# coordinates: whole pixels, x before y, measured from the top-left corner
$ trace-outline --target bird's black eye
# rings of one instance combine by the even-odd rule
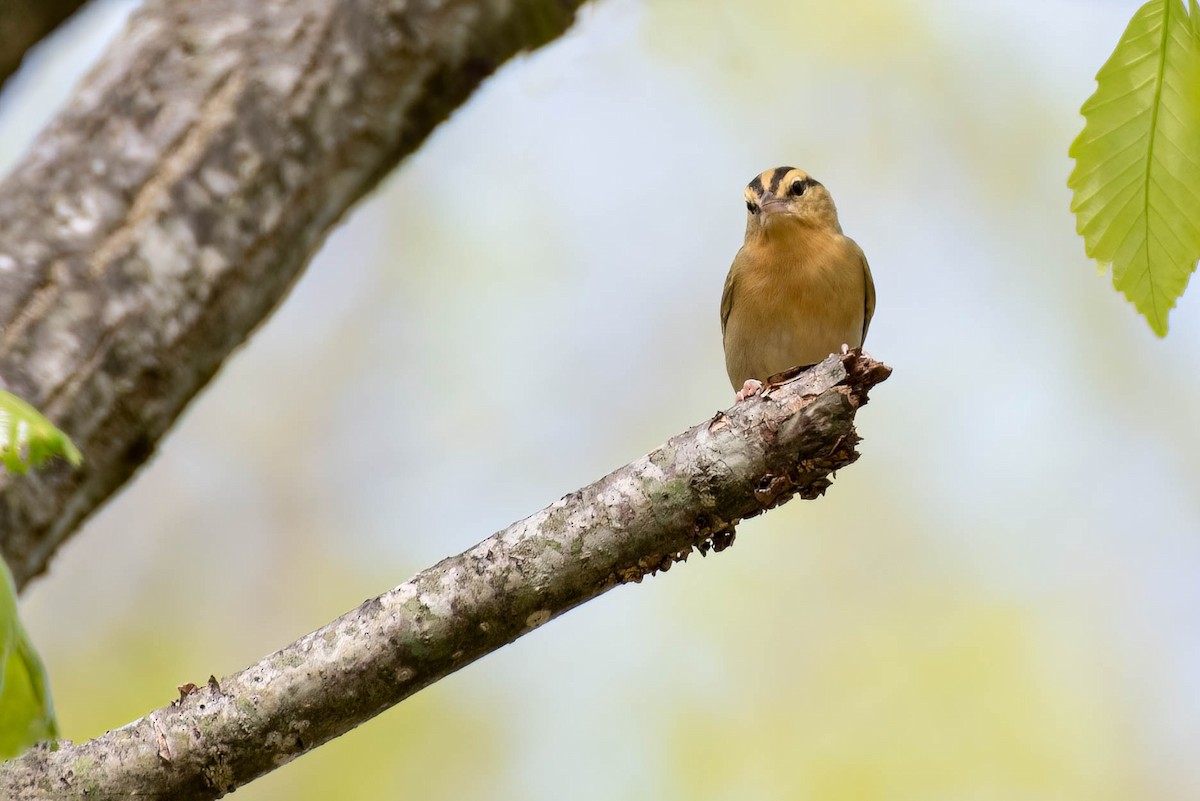
[[[748,200],[746,202],[746,206],[748,210],[751,214],[756,214],[758,211],[758,205],[752,201]]]
[[[790,193],[792,196],[797,197],[801,196],[805,191],[807,187],[807,182],[798,178],[791,184]]]

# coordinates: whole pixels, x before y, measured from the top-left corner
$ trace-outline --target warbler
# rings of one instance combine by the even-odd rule
[[[723,288],[720,313],[727,371],[739,402],[759,392],[769,377],[795,367],[814,364],[844,347],[862,348],[875,308],[875,286],[863,250],[842,232],[834,202],[827,188],[801,169],[780,166],[757,175],[744,189],[747,219],[744,243],[734,259]]]

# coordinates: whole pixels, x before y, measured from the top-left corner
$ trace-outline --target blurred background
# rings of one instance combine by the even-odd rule
[[[236,794],[237,799],[1136,799],[1200,798],[1200,325],[1200,289],[1184,297],[1162,342],[1085,257],[1069,209],[1067,146],[1084,124],[1077,112],[1138,1],[1020,0],[1000,4],[926,0],[602,0],[589,6],[568,36],[507,66],[336,230],[286,303],[194,403],[153,462],[68,545],[26,595],[22,612],[47,664],[65,737],[86,740],[171,701],[179,685],[233,672],[383,590],[641,454],[730,403],[716,307],[744,222],[741,187],[765,167],[801,165],[832,189],[846,230],[868,253],[879,292],[868,350],[896,369],[859,417],[862,456],[818,502],[797,502],[741,526],[735,548],[597,599]],[[99,0],[40,49],[0,97],[0,167],[12,166],[137,4]]]

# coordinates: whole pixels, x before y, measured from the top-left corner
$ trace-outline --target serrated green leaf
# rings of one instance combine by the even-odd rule
[[[55,427],[34,408],[12,394],[0,390],[0,463],[11,472],[23,474],[31,467],[38,467],[51,458],[58,456],[64,458],[73,466],[78,466],[82,461],[82,455],[66,435]]]
[[[57,727],[44,667],[18,618],[15,586],[7,566],[0,559],[0,673],[0,759],[9,759],[34,744],[57,736]]]
[[[1200,256],[1200,20],[1196,16],[1196,0],[1188,0],[1193,16],[1188,18],[1181,0],[1151,0],[1136,12],[1115,50],[1096,76],[1098,88],[1081,109],[1087,124],[1068,152],[1077,161],[1067,184],[1075,192],[1071,204],[1087,254],[1112,270],[1114,286],[1131,300],[1160,337],[1167,333],[1169,311],[1182,294]]]

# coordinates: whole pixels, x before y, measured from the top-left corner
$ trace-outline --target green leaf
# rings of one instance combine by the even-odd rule
[[[57,737],[57,727],[44,667],[18,618],[15,585],[7,565],[0,558],[0,759],[12,758],[36,742]],[[0,462],[10,471],[23,473],[55,456],[61,456],[75,467],[82,463],[82,455],[68,438],[28,404],[7,392],[0,392]]]
[[[1160,337],[1166,335],[1168,313],[1184,290],[1200,256],[1200,21],[1196,16],[1196,0],[1188,0],[1193,16],[1189,19],[1180,0],[1152,0],[1138,9],[1113,53],[1096,76],[1098,88],[1081,109],[1087,124],[1068,152],[1077,161],[1067,184],[1075,193],[1070,207],[1077,217],[1077,230],[1084,238],[1087,255],[1112,268],[1114,286],[1130,299]]]
[[[18,618],[15,586],[7,565],[0,560],[0,682],[0,759],[7,759],[15,756],[33,744],[57,736],[57,727],[44,667]]]
[[[0,461],[8,471],[25,474],[30,467],[38,467],[52,457],[61,456],[73,466],[78,466],[82,461],[82,455],[66,435],[56,428],[35,409],[12,394],[0,391]]]

